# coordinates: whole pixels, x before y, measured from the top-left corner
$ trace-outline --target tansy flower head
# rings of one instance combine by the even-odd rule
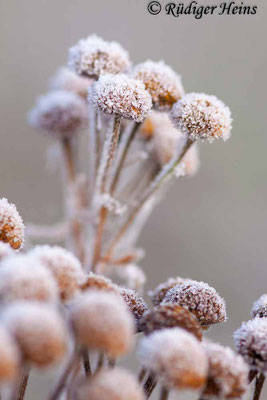
[[[178,277],[174,278],[170,277],[172,278],[168,278],[168,280],[164,282],[159,284],[155,289],[149,291],[148,294],[154,306],[158,306],[163,300],[166,294],[170,289],[179,284],[182,284],[187,282],[191,280]]]
[[[201,139],[207,139],[211,141],[214,139],[220,139],[227,140],[230,136],[232,120],[231,117],[231,113],[228,107],[215,96],[208,95],[201,93],[191,93],[185,95],[176,103],[174,105],[171,112],[171,117],[174,124],[178,129],[192,140]]]
[[[173,104],[177,102],[184,93],[180,77],[174,72],[172,68],[167,65],[162,61],[158,62],[154,62],[149,60],[145,62],[136,66],[133,75],[135,79],[141,80],[152,97],[153,105],[155,109],[162,110],[169,110]]]
[[[76,73],[69,69],[65,67],[60,67],[50,82],[50,86],[52,90],[60,90],[69,91],[75,93],[84,99],[87,99],[88,92],[88,88],[93,84],[93,80],[82,76],[77,75]]]
[[[0,382],[3,382],[13,380],[16,378],[18,372],[18,368],[20,360],[20,356],[18,348],[15,342],[12,337],[2,324],[0,327]]]
[[[90,289],[104,291],[111,292],[119,294],[119,290],[118,286],[114,284],[111,280],[103,276],[104,275],[97,274],[90,272],[87,276],[84,283],[80,286],[82,290],[86,290]]]
[[[0,201],[0,241],[7,243],[9,243],[12,248],[16,250],[22,248],[24,239],[24,226],[23,221],[17,210],[15,205],[10,203],[3,197]]]
[[[251,314],[253,318],[258,317],[263,318],[267,318],[267,294],[263,294],[253,305],[251,312]]]
[[[79,75],[96,78],[103,74],[116,74],[127,71],[130,66],[130,62],[128,52],[124,50],[120,44],[114,41],[110,42],[105,41],[101,38],[95,35],[92,35],[87,38],[79,40],[77,44],[70,48],[69,53],[69,67]]]
[[[120,291],[122,297],[126,303],[129,310],[133,315],[135,320],[137,331],[139,331],[139,321],[140,319],[147,310],[148,312],[148,307],[143,298],[136,292],[134,290],[121,288]]]
[[[131,119],[140,122],[144,119],[151,108],[152,104],[150,94],[146,91],[142,82],[131,78],[124,74],[114,75],[102,75],[97,82],[95,82],[89,95],[89,101],[93,103],[93,106],[97,109],[99,108],[103,113],[115,115],[128,119]]]
[[[8,257],[15,254],[13,249],[12,248],[9,244],[10,243],[5,243],[1,241],[0,242],[0,262],[6,257]]]

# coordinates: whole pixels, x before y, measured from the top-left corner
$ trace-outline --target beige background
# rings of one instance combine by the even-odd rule
[[[266,290],[267,226],[267,214],[266,153],[267,145],[266,122],[266,82],[267,56],[266,52],[267,16],[266,1],[258,2],[258,12],[256,16],[205,17],[199,21],[190,16],[184,16],[177,19],[164,15],[152,16],[147,13],[145,0],[45,0],[0,0],[0,15],[1,101],[0,110],[1,132],[0,159],[0,196],[6,196],[10,201],[15,202],[26,221],[44,222],[57,220],[60,213],[60,188],[58,176],[47,171],[45,152],[50,143],[27,126],[26,114],[38,94],[46,90],[46,81],[58,66],[65,63],[68,47],[94,31],[105,38],[119,40],[129,51],[134,62],[139,62],[148,58],[155,60],[163,59],[170,64],[182,75],[186,91],[204,91],[216,95],[232,108],[234,119],[233,138],[226,143],[201,144],[202,166],[197,178],[178,181],[165,200],[154,213],[144,231],[140,243],[148,252],[142,264],[149,277],[148,288],[172,275],[180,275],[206,281],[218,289],[227,301],[229,318],[228,323],[211,329],[210,336],[226,344],[232,344],[232,333],[242,321],[248,319],[252,302]]]

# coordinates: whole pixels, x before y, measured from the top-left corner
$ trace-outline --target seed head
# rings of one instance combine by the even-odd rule
[[[135,377],[129,372],[121,368],[114,368],[107,370],[103,370],[96,374],[96,375],[80,384],[75,393],[74,398],[76,400],[127,400],[144,400],[144,396],[142,390]]]
[[[37,129],[56,138],[70,137],[76,133],[79,130],[86,126],[87,122],[87,106],[83,99],[73,92],[61,90],[51,91],[44,95],[39,97],[35,106],[29,113],[29,123]]]
[[[81,289],[85,291],[86,290],[91,289],[115,293],[115,294],[119,294],[119,288],[109,279],[103,276],[104,275],[97,274],[90,272],[85,281],[81,286]]]
[[[191,93],[184,96],[176,103],[174,105],[171,112],[171,117],[175,126],[192,140],[199,139],[207,139],[211,141],[214,139],[220,139],[227,140],[230,136],[232,120],[231,117],[231,113],[228,107],[215,96],[208,95],[201,93]]]
[[[177,285],[168,291],[164,299],[163,304],[171,302],[178,304],[187,309],[195,315],[202,326],[208,327],[210,325],[226,321],[226,307],[225,302],[219,295],[216,290],[208,285],[207,283],[193,281],[183,284]]]
[[[143,366],[156,374],[163,384],[169,387],[177,389],[193,389],[197,390],[202,388],[206,381],[207,370],[208,364],[206,354],[199,341],[192,335],[183,329],[177,328],[171,329],[164,329],[153,333],[141,339],[138,352],[140,360]]]
[[[263,318],[267,318],[267,294],[263,294],[256,302],[254,302],[252,309],[251,314],[253,318],[258,317]]]
[[[50,82],[50,86],[52,90],[58,90],[69,91],[75,93],[84,99],[87,99],[88,91],[89,87],[93,84],[93,80],[88,78],[77,75],[76,73],[65,67],[60,67]]]
[[[59,361],[64,355],[66,348],[66,343],[65,326],[58,312],[52,307],[44,304],[31,302],[19,302],[9,306],[4,310],[1,317],[3,322],[15,339],[23,355],[23,360],[36,367],[45,367]]]
[[[133,74],[134,78],[140,80],[144,83],[146,88],[150,94],[152,98],[154,108],[162,111],[165,110],[169,110],[172,106],[175,103],[179,100],[184,93],[180,77],[174,72],[172,68],[167,65],[162,61],[158,62],[154,62],[149,60],[145,62],[136,66]]]
[[[86,347],[93,350],[95,349],[106,353],[113,357],[119,356],[127,352],[130,348],[133,342],[133,338],[134,328],[133,319],[127,308],[121,298],[116,294],[93,290],[83,294],[70,310],[70,318],[71,322],[77,342]]]
[[[29,255],[18,255],[6,258],[2,261],[0,271],[0,301],[6,303],[18,300],[33,300],[43,302],[54,302],[58,300],[58,289],[55,281],[50,271],[37,260]]]
[[[266,373],[267,371],[267,318],[262,318],[256,317],[255,319],[245,322],[244,321],[242,325],[239,329],[235,331],[234,336],[234,340],[235,346],[238,352],[243,356],[245,360],[249,365],[251,370]]]
[[[176,328],[178,327],[184,329],[194,335],[198,340],[202,341],[202,329],[198,321],[194,315],[184,308],[176,304],[167,303],[161,305],[150,311],[145,312],[142,317],[139,323],[139,328],[143,333],[147,335],[157,330],[168,328]]]
[[[70,300],[75,294],[79,288],[82,283],[84,283],[86,277],[81,265],[80,261],[70,252],[58,246],[41,245],[43,246],[36,246],[29,254],[35,258],[47,268],[49,269],[57,283],[61,299],[64,301]]]
[[[15,342],[12,337],[6,329],[1,325],[0,328],[0,382],[3,382],[13,380],[16,378],[18,372],[19,358],[20,357],[18,348]]]
[[[140,122],[144,119],[151,108],[152,104],[150,94],[146,91],[142,82],[133,79],[124,74],[114,75],[102,75],[97,82],[96,81],[92,87],[91,93],[89,96],[89,101],[93,103],[93,106],[97,109],[99,109],[106,114],[111,114],[120,116],[127,119],[131,119]]]
[[[69,53],[69,67],[79,75],[86,77],[97,78],[103,74],[116,74],[127,71],[130,66],[130,62],[128,52],[124,50],[120,44],[114,41],[110,42],[105,41],[101,38],[95,35],[92,35],[87,38],[79,40],[76,45],[70,48]]]
[[[13,249],[12,248],[9,244],[10,243],[5,243],[1,241],[0,242],[0,262],[5,258],[11,256],[15,254]]]
[[[24,226],[23,221],[17,210],[15,205],[10,203],[3,197],[0,201],[0,241],[11,244],[10,245],[13,249],[18,250],[23,247],[24,237]]]
[[[178,277],[174,278],[170,277],[166,282],[161,283],[154,289],[148,292],[148,296],[149,296],[154,306],[158,306],[163,300],[164,299],[167,292],[172,288],[177,285],[185,283],[191,280]]]
[[[126,303],[129,310],[133,315],[135,322],[137,331],[140,331],[139,324],[139,322],[141,318],[146,311],[148,311],[148,307],[143,298],[136,292],[134,290],[121,288],[120,291],[122,297]]]
[[[233,350],[228,347],[226,347],[213,343],[204,343],[204,347],[207,353],[209,364],[207,383],[202,395],[204,398],[216,396],[216,398],[222,397],[228,399],[240,398],[247,391],[248,385],[248,377],[249,369],[243,358],[239,355],[235,354]]]

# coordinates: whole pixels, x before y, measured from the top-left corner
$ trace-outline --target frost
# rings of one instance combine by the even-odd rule
[[[127,210],[127,205],[123,205],[118,201],[112,197],[109,193],[105,193],[101,195],[99,200],[102,206],[103,206],[116,215],[123,215]]]

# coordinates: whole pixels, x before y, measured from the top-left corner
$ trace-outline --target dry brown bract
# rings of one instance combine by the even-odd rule
[[[137,331],[140,331],[139,323],[140,319],[147,310],[148,312],[148,307],[143,298],[136,292],[134,290],[121,288],[123,289],[120,289],[120,293],[122,297],[126,303],[129,310],[130,310],[134,317]]]

